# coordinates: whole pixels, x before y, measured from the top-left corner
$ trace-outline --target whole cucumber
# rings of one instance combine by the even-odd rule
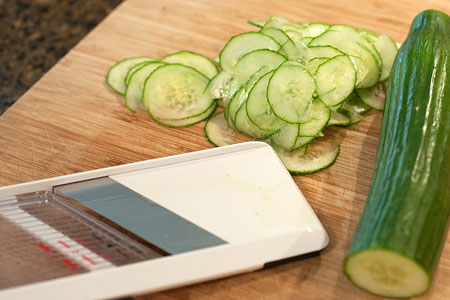
[[[381,133],[374,173],[366,203],[344,265],[344,272],[354,284],[376,295],[391,297],[410,297],[426,293],[446,239],[450,213],[450,17],[443,12],[435,10],[425,10],[415,17],[406,40],[401,47],[394,61],[389,80]]]

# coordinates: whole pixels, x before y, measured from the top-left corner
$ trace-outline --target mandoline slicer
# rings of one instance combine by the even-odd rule
[[[239,144],[58,177],[0,188],[0,299],[102,299],[153,292],[263,268],[265,264],[323,249],[328,243],[328,237],[323,227],[293,180],[271,147],[263,142],[249,142]]]

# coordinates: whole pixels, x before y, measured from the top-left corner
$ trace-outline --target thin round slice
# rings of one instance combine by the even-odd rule
[[[285,121],[291,123],[299,123],[308,121],[311,117],[306,112],[308,107],[312,101],[316,88],[316,84],[312,75],[304,68],[299,64],[291,62],[283,64],[275,71],[270,80],[268,85],[267,94],[268,101],[275,115]]]
[[[274,71],[270,71],[272,72],[267,73],[258,80],[249,93],[247,98],[246,105],[247,114],[250,120],[258,127],[263,130],[274,132],[278,130],[282,127],[285,122],[273,114],[273,112],[267,100],[267,87],[270,79]]]
[[[246,103],[244,102],[239,109],[236,114],[234,123],[237,130],[257,139],[264,139],[268,137],[273,132],[263,130],[256,126],[248,117],[246,109]]]
[[[381,75],[379,81],[384,81],[388,79],[391,68],[396,55],[398,51],[397,45],[387,34],[382,34],[375,40],[374,45],[377,50],[380,54],[382,59],[382,68]]]
[[[386,89],[386,84],[385,82],[381,82],[371,88],[365,89],[356,89],[355,91],[363,103],[376,110],[382,111],[384,109]]]
[[[285,57],[279,53],[272,50],[266,49],[260,49],[252,51],[246,54],[241,58],[239,60],[235,67],[234,77],[238,85],[241,85],[248,81],[252,75],[258,71],[262,74],[273,70],[286,61]]]
[[[228,127],[227,122],[224,117],[224,112],[219,112],[210,118],[206,123],[204,128],[204,132],[207,139],[210,143],[217,147],[255,140],[255,139],[236,130]]]
[[[356,85],[360,88],[367,88],[376,84],[380,78],[381,72],[381,58],[375,47],[366,39],[360,35],[358,33],[354,28],[344,25],[332,25],[329,29],[319,36],[313,39],[309,44],[309,46],[330,45],[336,48],[355,59],[353,60],[357,73],[357,80]]]
[[[131,77],[134,73],[145,65],[154,61],[145,61],[140,63],[139,63],[135,65],[129,69],[124,80],[125,84],[126,88],[127,87],[131,78]]]
[[[145,106],[142,101],[142,95],[144,87],[144,84],[149,75],[157,68],[165,64],[164,63],[158,62],[149,62],[142,66],[136,71],[131,75],[125,94],[125,104],[132,112],[136,112],[138,110],[144,110]]]
[[[154,119],[177,120],[194,117],[204,113],[211,105],[215,101],[208,93],[204,93],[206,87],[209,82],[208,78],[194,68],[179,64],[167,64],[154,70],[145,82],[143,94],[143,101],[149,113]]]
[[[284,126],[280,128],[277,132],[273,134],[269,137],[270,141],[271,144],[275,144],[281,147],[287,151],[291,151],[295,148],[296,142],[298,138],[299,132],[299,124],[284,123]]]
[[[290,152],[280,147],[274,147],[274,149],[289,172],[294,175],[302,175],[315,173],[332,165],[336,160],[339,154],[340,148],[339,144],[333,143],[328,140],[320,138],[309,144],[305,155],[301,149],[300,152],[294,151]]]
[[[316,72],[317,92],[324,103],[329,107],[335,106],[344,101],[354,90],[356,79],[356,72],[351,60],[345,55],[341,55],[330,59],[319,66]]]
[[[272,38],[264,34],[255,32],[246,32],[248,33],[243,33],[236,36],[232,37],[224,47],[219,55],[220,65],[223,70],[230,73],[234,73],[234,68],[241,57],[248,53],[258,49],[268,49],[276,51],[280,50],[280,45]]]
[[[218,72],[216,65],[208,58],[203,55],[189,51],[181,51],[165,56],[162,60],[162,62],[170,63],[174,63],[186,65],[194,68],[203,74],[210,79],[214,77]]]
[[[375,248],[359,252],[346,258],[344,266],[344,270],[348,277],[355,285],[376,295],[387,297],[404,298],[409,298],[414,295],[419,295],[428,289],[430,279],[424,269],[417,263],[413,260],[399,253],[385,249]]]
[[[196,116],[189,118],[181,119],[177,120],[159,119],[154,118],[155,121],[160,124],[168,127],[172,127],[176,128],[185,127],[191,126],[201,122],[207,119],[213,114],[216,109],[217,105],[217,101],[214,101],[208,109],[204,112]]]
[[[337,126],[347,126],[351,125],[351,123],[350,119],[346,114],[336,111],[331,111],[330,118],[327,125],[328,126],[336,125]]]
[[[311,118],[308,122],[302,123],[301,122],[300,127],[299,136],[309,136],[316,137],[320,135],[322,131],[326,126],[330,118],[330,110],[321,100],[316,98],[312,102],[308,109],[308,113]]]
[[[138,56],[140,57],[135,57],[124,59],[118,62],[111,67],[106,77],[106,81],[109,86],[116,92],[122,95],[124,95],[126,89],[125,82],[125,78],[129,69],[139,63],[146,61],[152,61],[157,59],[145,56]]]

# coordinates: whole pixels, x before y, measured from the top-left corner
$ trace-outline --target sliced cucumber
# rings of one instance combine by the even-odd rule
[[[345,271],[349,279],[356,285],[376,295],[382,295],[387,297],[404,298],[409,298],[414,295],[419,295],[425,292],[428,288],[430,279],[426,271],[417,263],[413,260],[396,252],[385,249],[375,249],[361,251],[347,257],[345,261]]]
[[[191,67],[179,64],[166,64],[154,70],[145,82],[143,94],[143,102],[146,106],[150,115],[155,119],[178,120],[197,116],[205,112],[215,100],[208,93],[204,93],[205,88],[209,82],[207,77],[195,69]]]
[[[252,51],[246,54],[241,58],[239,60],[235,67],[234,76],[237,84],[241,85],[248,81],[252,75],[259,71],[260,75],[273,70],[286,61],[285,57],[279,53],[271,50],[265,49],[260,49]]]
[[[273,146],[279,157],[285,166],[291,174],[296,175],[312,174],[331,166],[336,160],[339,154],[340,149],[339,144],[331,143],[327,140],[318,138],[308,146],[306,154],[304,154],[304,150],[302,149],[290,152],[281,147]]]
[[[363,37],[372,43],[376,41],[376,40],[379,36],[378,34],[370,30],[366,29],[357,28],[356,31]]]
[[[293,61],[298,61],[300,58],[300,54],[291,38],[282,30],[277,28],[269,27],[264,27],[260,32],[269,36],[276,40],[281,46],[279,53],[280,53],[285,56],[288,60]]]
[[[218,70],[216,66],[210,59],[203,55],[189,51],[181,51],[165,56],[162,60],[162,62],[169,63],[174,63],[181,64],[192,67],[202,73],[210,79],[214,77],[218,72]]]
[[[260,139],[266,139],[273,132],[263,130],[258,127],[249,119],[247,114],[245,102],[240,106],[240,107],[236,114],[235,121],[234,123],[237,130],[238,130],[255,138]]]
[[[337,111],[331,111],[330,118],[327,125],[328,126],[336,125],[337,126],[347,126],[351,125],[351,121],[349,117],[345,114]]]
[[[239,87],[231,74],[224,71],[220,71],[219,73],[210,80],[205,90],[212,98],[217,99],[223,98],[225,106],[233,96]]]
[[[213,114],[216,109],[217,105],[217,101],[213,101],[209,108],[205,111],[198,115],[189,118],[179,119],[161,119],[153,118],[156,122],[162,125],[169,127],[178,128],[191,126],[201,122],[207,119]]]
[[[327,106],[332,107],[342,103],[354,90],[356,79],[356,72],[351,60],[345,55],[341,55],[330,59],[319,66],[316,72],[317,92],[322,100]]]
[[[297,137],[298,139],[299,131],[299,124],[284,123],[284,126],[280,128],[278,132],[275,133],[270,136],[270,142],[271,144],[275,144],[284,149],[291,151],[295,148]]]
[[[247,101],[248,94],[260,77],[266,73],[266,67],[261,67],[261,69],[255,72],[245,84],[241,86],[240,90],[235,94],[226,107],[225,116],[227,120],[230,127],[234,127],[235,119],[236,119],[236,115],[241,106]],[[244,110],[246,111],[246,107]]]
[[[140,63],[139,63],[135,65],[129,69],[124,80],[126,88],[128,85],[132,75],[139,69],[145,65],[154,61],[145,61]]]
[[[381,75],[379,81],[385,81],[389,76],[390,71],[394,60],[398,50],[397,45],[388,35],[382,34],[374,41],[374,45],[377,50],[380,54],[382,59],[382,68]]]
[[[207,139],[211,144],[217,147],[223,146],[249,141],[256,140],[248,135],[243,134],[236,130],[228,127],[227,122],[224,117],[224,112],[218,112],[207,121],[204,128],[204,132]]]
[[[274,115],[270,106],[267,100],[267,87],[270,79],[273,73],[273,70],[260,78],[255,84],[252,89],[249,93],[246,103],[246,108],[249,119],[258,127],[263,130],[268,131],[272,133],[280,129],[285,122]]]
[[[234,68],[237,63],[241,57],[248,53],[258,49],[267,49],[277,51],[282,47],[272,38],[264,34],[255,32],[248,32],[232,37],[222,50],[219,56],[220,65],[223,70],[230,73],[234,74]]]
[[[311,137],[299,136],[298,136],[292,149],[293,150],[291,151],[296,150],[305,146],[312,142],[315,138],[316,137],[309,136]]]
[[[125,101],[127,108],[134,112],[138,110],[142,110],[146,108],[142,100],[142,96],[145,82],[149,75],[157,68],[165,64],[157,61],[155,62],[149,62],[142,66],[136,71],[131,75],[128,85],[126,88],[125,97]]]
[[[284,45],[283,44],[290,39],[288,35],[282,30],[278,28],[270,27],[263,27],[259,32],[261,33],[269,36],[279,43],[280,45]]]
[[[351,107],[353,111],[357,112],[359,114],[364,114],[368,112],[371,108],[371,107],[362,102],[360,98],[356,93],[352,93],[346,100],[340,108],[341,110],[344,109]]]
[[[363,118],[362,114],[368,111],[370,108],[360,101],[359,97],[354,93],[342,104],[343,105],[339,108],[339,112],[346,114],[349,117],[350,121],[350,125],[356,124],[356,123],[360,122]]]
[[[384,109],[386,89],[386,84],[385,82],[381,82],[371,88],[365,89],[356,89],[355,91],[363,103],[372,108],[376,110],[382,111]]]
[[[315,38],[310,42],[309,46],[330,45],[349,55],[353,58],[359,58],[353,60],[357,73],[357,86],[360,88],[366,88],[375,85],[379,80],[381,73],[381,59],[378,58],[379,54],[373,45],[367,40],[360,36],[354,28],[344,25],[334,25],[321,35]]]
[[[139,63],[146,61],[150,61],[157,60],[153,58],[145,56],[138,56],[140,57],[135,57],[124,59],[118,62],[111,67],[108,72],[106,79],[107,84],[116,92],[122,95],[124,95],[126,89],[125,82],[125,78],[129,69]]]
[[[326,24],[320,23],[309,23],[309,24],[301,28],[300,31],[303,35],[305,37],[316,37],[320,35],[327,30],[330,26]]]
[[[336,48],[328,45],[322,45],[320,46],[310,46],[309,48],[312,52],[314,55],[314,57],[323,58],[332,58],[339,55],[343,55],[344,53]]]
[[[269,82],[267,90],[267,96],[269,104],[274,114],[281,119],[290,123],[298,123],[308,121],[311,117],[307,114],[307,110],[312,101],[314,95],[316,91],[316,84],[312,75],[304,68],[300,64],[289,62],[281,65],[273,74]]]
[[[309,136],[316,137],[320,135],[322,130],[327,124],[330,118],[330,110],[320,99],[316,98],[312,102],[308,109],[308,113],[311,118],[308,122],[302,123],[301,122],[300,127],[299,136]]]
[[[306,63],[305,67],[311,74],[315,74],[319,66],[329,60],[329,58],[321,57],[317,57],[313,58]]]

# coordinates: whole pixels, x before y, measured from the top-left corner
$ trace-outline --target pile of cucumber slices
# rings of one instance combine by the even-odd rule
[[[249,140],[262,140],[271,144],[291,174],[307,174],[316,172],[333,164],[339,153],[339,130],[325,128],[329,126],[349,126],[362,120],[363,114],[371,109],[382,110],[384,105],[385,84],[399,46],[389,36],[345,25],[329,25],[321,23],[293,23],[279,17],[272,17],[266,22],[260,23],[252,22],[260,31],[243,33],[233,37],[228,41],[219,55],[218,64],[200,54],[187,51],[178,52],[159,59],[148,57],[133,57],[118,62],[108,71],[107,82],[114,91],[125,96],[126,106],[132,111],[145,110],[159,124],[171,127],[186,127],[207,120],[204,130],[208,140],[216,147]]]

